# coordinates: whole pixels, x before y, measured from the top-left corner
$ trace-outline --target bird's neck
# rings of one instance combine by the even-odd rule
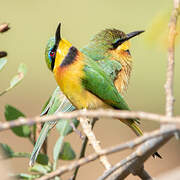
[[[56,52],[55,65],[55,66],[54,70],[63,64],[65,63],[63,63],[66,58],[66,61],[68,56],[68,63],[70,63],[73,58],[74,57],[70,57],[69,58],[70,54],[75,56],[76,52],[76,51],[75,47],[74,49],[71,43],[66,40],[62,39],[59,43],[59,45]]]
[[[118,51],[114,50],[116,51],[111,51],[110,54],[111,54],[111,58],[114,60],[119,61],[122,66],[122,68],[121,70],[118,74],[116,79],[115,82],[114,81],[116,87],[121,94],[124,95],[127,90],[127,89],[129,82],[130,77],[132,68],[132,58],[129,51]]]

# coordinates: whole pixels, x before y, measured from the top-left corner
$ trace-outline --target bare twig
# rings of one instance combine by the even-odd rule
[[[139,112],[131,111],[125,111],[115,110],[111,110],[105,109],[107,110],[87,110],[85,113],[83,110],[79,110],[71,112],[63,113],[65,112],[60,112],[56,114],[52,115],[43,116],[41,117],[37,116],[32,118],[19,118],[16,120],[8,122],[0,123],[0,131],[6,130],[16,126],[27,125],[31,126],[36,123],[42,122],[53,121],[61,119],[69,119],[77,117],[104,117],[121,118],[125,119],[126,118],[137,118],[151,120],[159,122],[178,123],[179,125],[180,121],[180,116],[172,117],[168,117],[164,115],[161,115],[152,113],[137,111]]]
[[[144,143],[139,147],[138,147],[136,151],[126,158],[120,162],[123,163],[119,165],[120,169],[119,169],[112,175],[107,179],[109,180],[115,180],[124,179],[131,173],[134,175],[138,175],[141,179],[142,174],[140,175],[137,173],[142,166],[142,165],[149,157],[153,153],[157,151],[159,147],[163,146],[173,135],[172,134],[170,135],[165,135],[154,138]]]
[[[38,179],[41,180],[47,180],[52,178],[56,176],[59,176],[69,171],[71,171],[77,167],[80,166],[84,165],[90,162],[95,160],[101,156],[110,154],[124,150],[129,148],[131,149],[144,142],[153,138],[161,137],[164,136],[171,137],[174,133],[178,131],[178,130],[175,126],[171,125],[165,125],[167,126],[161,129],[146,134],[141,137],[139,137],[134,140],[121,144],[105,149],[100,152],[98,153],[100,154],[92,154],[86,157],[79,160],[73,162],[67,165],[59,167],[56,171],[50,173]],[[154,151],[151,152],[153,154]],[[148,147],[150,146],[145,145]],[[140,152],[140,150],[137,151]],[[155,148],[154,150],[156,151]],[[150,152],[148,153],[150,154]]]
[[[70,124],[74,132],[83,140],[85,139],[85,138],[81,132],[81,131],[78,130],[75,126],[73,122],[71,120]]]
[[[173,107],[174,102],[173,91],[173,86],[174,68],[174,53],[175,39],[177,34],[176,30],[176,26],[179,13],[180,9],[179,7],[180,5],[180,0],[174,0],[174,9],[173,9],[169,25],[168,43],[168,62],[167,75],[165,87],[166,95],[166,115],[170,117],[173,116]]]
[[[139,169],[139,172],[137,169],[136,174],[133,174],[138,176],[143,180],[153,180],[153,179],[144,168],[145,167],[143,167]]]
[[[88,119],[84,117],[83,119],[81,116],[80,121],[80,122],[84,132],[88,138],[89,141],[96,153],[98,154],[102,151],[101,147],[94,134],[92,130],[92,128],[90,124],[88,123]],[[108,169],[112,166],[111,165],[108,160],[106,156],[104,155],[100,157],[100,161],[106,169]]]
[[[84,157],[85,156],[85,152],[87,145],[88,141],[88,137],[86,135],[85,138],[83,141],[80,153],[79,158],[80,159]],[[75,180],[80,167],[81,166],[77,166],[73,174],[73,176],[68,180]],[[94,119],[90,122],[91,124],[92,130],[95,124],[98,119],[96,118],[92,118]]]

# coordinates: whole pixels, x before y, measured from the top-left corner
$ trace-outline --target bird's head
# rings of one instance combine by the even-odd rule
[[[106,29],[97,34],[91,39],[89,44],[83,48],[83,52],[91,56],[91,58],[96,59],[101,59],[106,57],[115,51],[117,54],[122,53],[126,53],[130,55],[130,54],[129,50],[130,46],[129,40],[134,37],[144,32],[145,31],[136,31],[126,34],[123,32],[119,30],[115,29]],[[112,52],[110,53],[108,52]]]
[[[45,51],[45,57],[46,63],[48,67],[52,72],[53,70],[56,62],[56,58],[58,55],[58,60],[62,60],[66,55],[68,52],[70,47],[72,46],[71,43],[66,40],[62,38],[61,37],[60,31],[61,29],[61,24],[60,22],[56,30],[55,37],[54,39],[54,37],[50,38],[50,39],[47,44]],[[58,61],[57,63],[59,63]]]

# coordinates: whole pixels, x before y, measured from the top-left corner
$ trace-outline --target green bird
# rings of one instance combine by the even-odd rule
[[[132,67],[132,60],[129,48],[130,46],[129,39],[145,31],[137,31],[127,34],[121,31],[114,29],[106,29],[97,34],[90,40],[89,44],[79,51],[67,41],[61,38],[60,33],[60,24],[58,25],[55,37],[50,39],[47,45],[45,53],[46,61],[48,67],[54,74],[60,88],[67,97],[63,96],[63,103],[64,105],[57,110],[59,111],[66,112],[84,108],[90,109],[103,108],[110,108],[126,110],[130,110],[128,106],[122,97],[127,89]],[[33,165],[41,147],[49,131],[54,126],[55,122],[51,123],[45,123],[31,156],[30,165]],[[137,125],[140,121],[137,119],[121,119],[122,122],[126,124],[138,135],[142,135],[142,132]],[[155,155],[161,158],[161,157],[156,151]],[[66,106],[65,110],[61,108]]]

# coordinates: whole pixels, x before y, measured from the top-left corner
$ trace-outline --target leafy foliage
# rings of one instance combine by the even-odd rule
[[[10,89],[14,87],[19,83],[21,82],[25,75],[27,71],[25,64],[23,64],[21,63],[18,68],[18,71],[17,75],[14,76],[10,82],[10,88],[9,86]]]
[[[72,160],[76,158],[76,155],[69,142],[64,142],[63,147],[59,155],[59,158],[63,160]]]
[[[12,158],[14,153],[14,151],[6,144],[4,144],[0,143],[0,148],[4,156],[4,158]]]
[[[7,121],[11,121],[16,119],[20,117],[25,117],[25,115],[14,107],[10,105],[6,105],[5,108],[5,117]],[[29,137],[31,133],[30,127],[26,125],[21,126],[12,128],[12,130],[17,136],[24,137]]]
[[[18,71],[16,75],[12,78],[10,82],[10,86],[6,89],[0,93],[0,96],[4,95],[6,93],[21,82],[25,75],[27,71],[26,65],[22,63],[21,63],[18,68]],[[0,60],[1,64],[0,62],[0,70],[2,69],[6,62],[7,61],[4,61]]]

